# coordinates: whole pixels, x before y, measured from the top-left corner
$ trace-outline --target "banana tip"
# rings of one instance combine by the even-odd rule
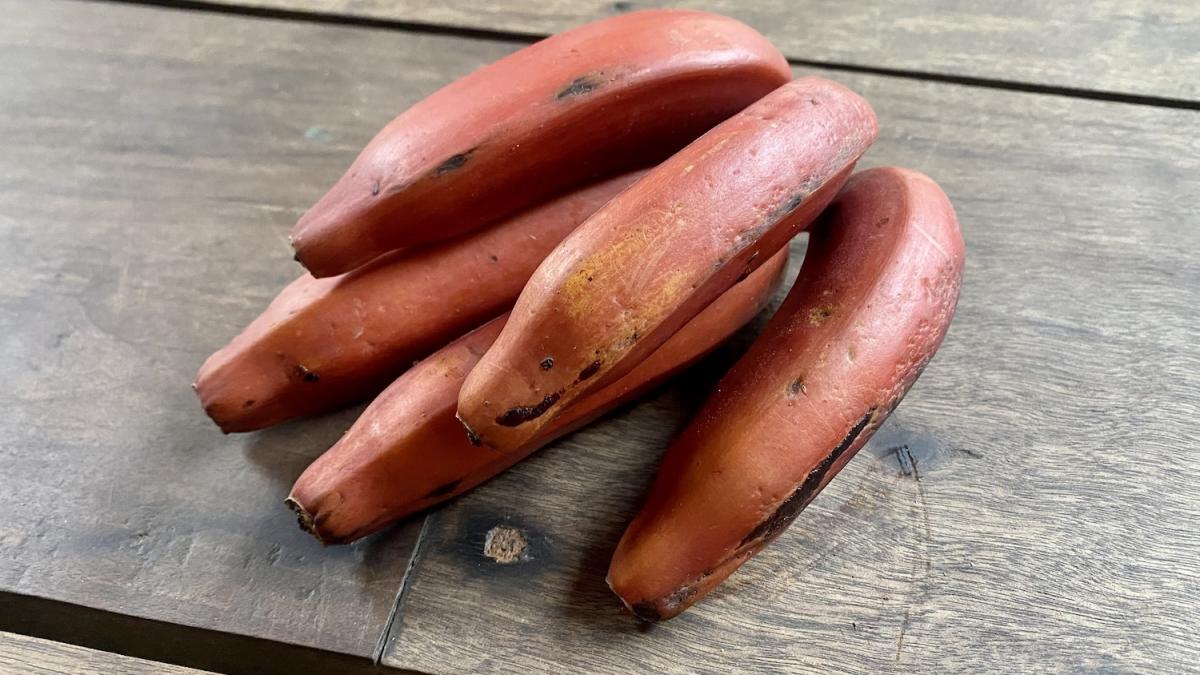
[[[649,625],[657,622],[663,618],[659,612],[655,604],[651,602],[646,602],[630,603],[614,586],[610,575],[605,577],[605,582],[613,593],[618,597],[622,605],[620,613],[633,616],[640,623],[644,625]]]
[[[293,253],[293,260],[307,268],[302,258],[301,251],[300,252],[301,244],[294,235],[289,235],[287,238],[287,242]]]
[[[297,521],[301,529],[311,535],[323,546],[328,544],[322,537],[316,528],[313,516],[295,499],[291,496],[285,499],[285,503],[297,516]]]

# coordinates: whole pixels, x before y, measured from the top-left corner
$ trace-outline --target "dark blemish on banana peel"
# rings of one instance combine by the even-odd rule
[[[599,79],[592,75],[585,75],[575,79],[564,88],[560,90],[555,94],[554,99],[560,101],[565,99],[582,95],[593,91],[600,87],[602,83]]]
[[[821,181],[811,176],[803,180],[798,191],[792,194],[787,201],[776,208],[772,213],[770,217],[771,222],[776,223],[789,215],[801,207],[805,202],[821,185]]]
[[[789,397],[793,398],[801,394],[807,394],[807,389],[803,375],[789,384],[787,389]]]
[[[783,205],[782,210],[784,214],[790,214],[801,206],[811,193],[811,190],[803,190],[795,194]]]
[[[298,376],[305,381],[310,382],[317,382],[320,378],[316,372],[311,371],[303,365],[297,365],[295,369]]]
[[[453,155],[441,163],[434,171],[435,176],[440,177],[456,171],[466,164],[474,153],[477,148],[473,148],[464,152]]]
[[[656,607],[652,602],[644,601],[630,606],[630,609],[635,616],[643,621],[652,622],[657,621],[662,618]]]
[[[693,585],[686,585],[673,592],[665,598],[664,603],[665,607],[671,611],[676,610],[696,596],[698,589]]]
[[[756,527],[740,542],[739,547],[762,540],[769,540],[777,536],[791,524],[799,514],[817,494],[825,477],[832,466],[856,441],[869,424],[876,409],[872,408],[861,418],[843,439],[808,475],[800,486],[777,508],[775,512]]]
[[[591,377],[597,373],[601,367],[602,363],[600,360],[595,360],[580,372],[577,381],[581,382]]]
[[[515,427],[541,416],[560,399],[560,394],[556,393],[545,396],[538,404],[530,406],[519,406],[510,409],[496,419],[496,423],[508,427]]]

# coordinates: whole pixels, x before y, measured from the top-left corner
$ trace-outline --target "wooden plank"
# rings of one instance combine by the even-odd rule
[[[790,58],[811,63],[926,73],[1181,100],[1200,104],[1200,86],[1195,75],[1200,69],[1200,3],[1165,0],[1119,0],[1003,3],[900,0],[884,3],[867,0],[691,0],[684,2],[653,0],[447,0],[443,2],[396,2],[392,0],[213,0],[212,4],[274,10],[311,12],[337,16],[515,33],[521,35],[546,35],[586,22],[637,9],[670,6],[707,10],[739,18],[763,32]]]
[[[380,672],[372,658],[319,649],[215,629],[174,623],[33,596],[0,590],[0,625],[13,632],[108,652],[217,672],[289,675],[293,673],[337,673],[341,675],[365,675]]]
[[[0,672],[27,675],[200,675],[203,671],[160,663],[12,633],[0,632]]]
[[[1200,410],[1199,216],[1192,196],[1200,192],[1200,115],[1190,112],[869,76],[840,77],[871,100],[881,116],[881,138],[864,164],[901,164],[923,170],[942,182],[958,208],[967,241],[968,265],[960,309],[945,345],[893,419],[773,547],[739,571],[716,593],[677,619],[640,632],[603,583],[611,552],[647,486],[661,452],[721,368],[710,363],[651,401],[571,437],[434,515],[384,662],[432,672],[1024,672],[1048,670],[1187,671],[1200,659],[1200,531],[1200,465],[1193,421]],[[487,531],[516,527],[528,542],[528,561],[500,565],[482,552]]]
[[[507,45],[107,4],[0,0],[0,326],[0,463],[4,489],[0,491],[0,589],[5,595],[0,628],[33,623],[39,597],[139,617],[371,657],[388,619],[420,523],[414,522],[353,547],[324,550],[298,529],[282,500],[300,471],[353,421],[355,411],[255,434],[224,437],[203,415],[188,385],[204,357],[238,332],[299,269],[291,260],[286,235],[293,221],[344,169],[359,149],[386,120],[445,81],[512,49]]]
[[[814,505],[783,541],[687,616],[643,634],[619,615],[601,580],[608,553],[648,479],[658,453],[720,367],[713,362],[651,402],[571,438],[494,484],[439,513],[386,661],[433,671],[513,670],[568,663],[602,670],[763,668],[780,670],[956,667],[969,670],[1075,665],[1172,671],[1194,664],[1197,487],[1188,424],[1197,411],[1194,291],[1200,281],[1195,260],[1196,116],[1191,113],[866,77],[842,78],[874,100],[884,122],[883,138],[868,163],[899,162],[928,171],[944,183],[963,214],[971,258],[961,313],[947,345],[889,429]],[[365,140],[399,109],[448,80],[513,48],[511,44],[125,7],[1,0],[0,137],[0,300],[4,478],[0,590],[365,655],[386,619],[412,536],[402,529],[356,548],[321,551],[295,532],[276,502],[304,463],[337,436],[352,412],[255,436],[222,438],[201,417],[185,386],[199,361],[247,321],[292,273],[283,237],[295,216],[337,175]],[[535,545],[531,565],[500,568],[476,553],[482,533],[504,521],[523,528]]]

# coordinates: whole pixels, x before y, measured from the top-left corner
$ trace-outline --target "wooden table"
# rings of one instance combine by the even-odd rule
[[[1200,664],[1200,444],[1194,423],[1200,411],[1200,11],[1193,3],[1141,0],[997,5],[986,3],[707,0],[691,4],[739,16],[774,38],[801,72],[836,78],[868,97],[880,115],[882,134],[863,165],[903,164],[941,181],[958,208],[969,254],[960,311],[942,350],[894,418],[777,543],[680,619],[642,630],[622,614],[601,580],[617,536],[636,507],[665,445],[754,330],[646,401],[572,436],[464,498],[351,547],[322,549],[298,530],[281,502],[294,478],[354,420],[357,409],[256,434],[223,437],[203,416],[187,384],[204,357],[237,333],[296,272],[285,239],[289,228],[388,118],[445,83],[547,32],[649,3],[332,0],[124,3],[0,0],[0,513],[0,629],[212,671],[260,672],[414,670],[428,672],[1026,671],[1067,669],[1180,672]],[[528,563],[499,566],[481,554],[481,535],[500,522],[520,528],[532,544]]]
[[[0,672],[32,675],[203,675],[203,671],[135,658],[17,634],[0,632]]]

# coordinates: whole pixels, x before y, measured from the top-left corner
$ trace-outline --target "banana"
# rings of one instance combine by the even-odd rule
[[[866,442],[908,390],[938,348],[954,315],[964,264],[963,244],[952,205],[938,186],[923,174],[885,167],[856,174],[815,228],[800,276],[782,306],[746,355],[731,369],[691,423],[669,449],[645,505],[624,534],[611,562],[607,582],[634,614],[648,621],[673,617],[698,600],[781,533]]]
[[[468,372],[499,334],[506,317],[498,318],[435,353],[397,379],[366,410],[346,434],[303,473],[293,488],[287,503],[297,512],[301,525],[326,545],[354,541],[410,514],[456,496],[484,482],[556,438],[578,428],[618,406],[645,393],[717,346],[764,307],[781,283],[787,259],[786,249],[715,301],[627,376],[583,399],[562,414],[536,438],[512,452],[501,453],[471,444],[454,415],[459,389]]]
[[[784,57],[760,33],[732,19],[698,11],[652,9],[606,19],[547,38],[459,79],[400,114],[369,143],[342,178],[294,225],[292,240],[297,259],[317,278],[345,273],[390,250],[445,239],[506,217],[576,185],[661,161],[715,125],[792,78]]]
[[[599,207],[640,178],[644,172],[633,172],[583,188],[526,212],[491,228],[437,245],[390,253],[349,274],[320,280],[306,274],[287,286],[262,314],[228,345],[212,355],[201,368],[193,385],[205,410],[225,433],[256,430],[302,416],[325,412],[365,399],[380,391],[413,361],[510,307],[529,275],[558,242]]]
[[[520,295],[507,326],[463,384],[457,415],[476,437],[499,451],[522,446],[564,409],[590,391],[624,375],[738,279],[750,273],[814,219],[830,201],[878,133],[875,115],[867,102],[838,83],[808,77],[783,86],[715,128],[653,170],[582,224],[541,264]],[[548,360],[555,364],[549,370],[539,365]]]

